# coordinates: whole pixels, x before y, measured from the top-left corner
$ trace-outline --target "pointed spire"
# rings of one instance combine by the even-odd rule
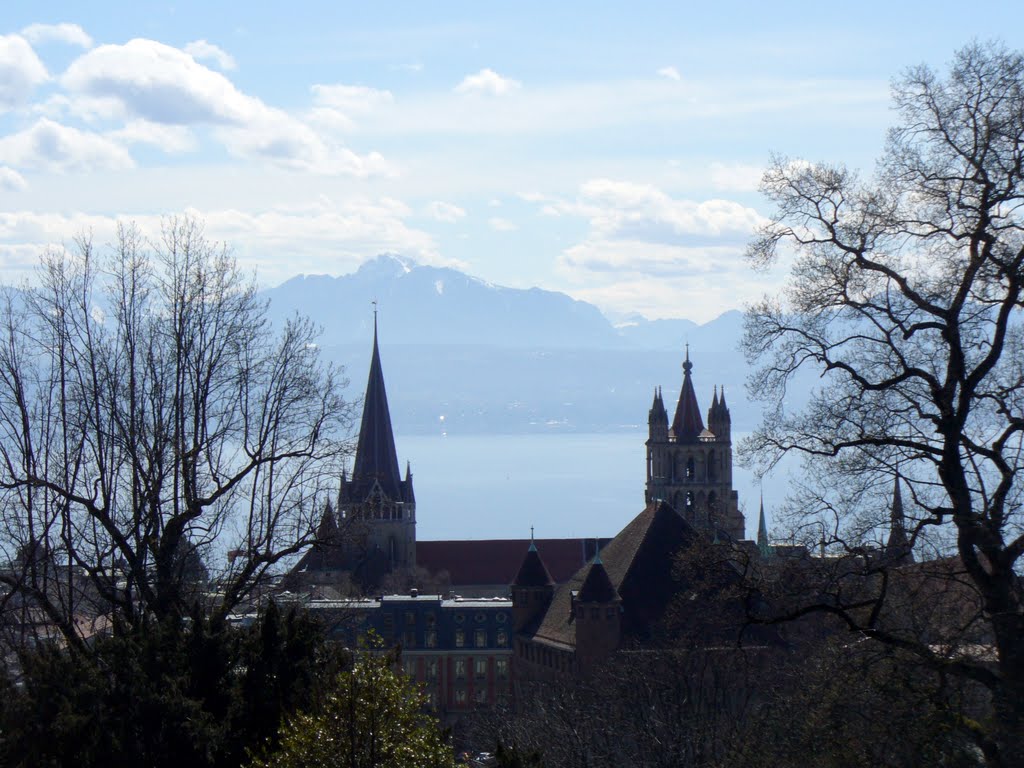
[[[913,562],[912,548],[907,534],[905,517],[901,491],[900,478],[898,474],[894,480],[894,484],[890,517],[890,528],[888,540],[885,549],[886,554],[897,562],[903,561]]]
[[[677,441],[691,441],[696,439],[704,429],[704,426],[691,378],[692,364],[689,358],[689,347],[687,343],[685,360],[683,364],[684,377],[679,399],[672,425],[672,432]]]
[[[723,384],[720,389],[721,391],[719,404],[721,408],[727,410],[727,406],[725,396],[725,390]]]
[[[599,564],[603,565],[603,562],[601,558],[600,539],[595,537],[595,556],[593,562],[595,564]]]
[[[365,396],[362,418],[353,471],[353,480],[368,491],[374,481],[379,482],[384,492],[396,499],[401,497],[399,468],[378,346],[376,301],[374,303],[374,334],[372,355]]]
[[[530,543],[528,552],[536,552],[537,549],[534,538],[534,526],[531,525],[530,532],[531,530]]]
[[[758,549],[762,557],[769,557],[771,553],[771,548],[769,543],[763,499],[763,493],[762,491],[760,502],[759,521],[758,526],[757,543]]]

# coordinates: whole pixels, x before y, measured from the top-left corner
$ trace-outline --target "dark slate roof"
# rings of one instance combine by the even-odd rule
[[[585,603],[607,603],[616,600],[618,596],[615,588],[612,584],[601,560],[596,559],[590,565],[577,596],[577,601]]]
[[[554,586],[554,581],[539,554],[535,544],[532,540],[512,585],[522,587],[537,587]]]
[[[352,494],[359,499],[364,498],[375,481],[380,483],[382,490],[391,498],[397,500],[403,497],[400,472],[379,353],[375,321],[372,358],[364,401],[363,412],[352,477]]]
[[[530,539],[503,539],[499,540],[464,540],[416,541],[417,565],[432,573],[448,572],[452,587],[482,585],[511,585],[523,562],[523,554],[530,544]],[[563,539],[535,539],[539,555],[555,583],[565,582],[594,556],[596,550],[594,539],[567,538]],[[607,543],[609,539],[600,539],[601,544]]]
[[[672,433],[678,441],[692,441],[697,439],[704,430],[704,426],[690,374],[693,367],[687,352],[687,356],[683,364],[684,378],[672,426]]]
[[[699,536],[696,530],[664,502],[657,501],[650,504],[601,550],[600,559],[610,583],[622,600],[624,636],[642,638],[648,634],[653,624],[659,620],[678,588],[673,576],[675,554]],[[557,588],[550,605],[534,634],[535,639],[571,646],[575,645],[575,626],[571,612],[572,592],[579,594],[591,569],[589,564],[582,568],[566,583]]]

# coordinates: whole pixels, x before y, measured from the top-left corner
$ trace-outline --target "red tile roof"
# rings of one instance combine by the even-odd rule
[[[498,540],[466,540],[416,541],[417,565],[433,573],[448,572],[453,587],[477,585],[512,584],[530,546],[530,539],[502,539]],[[592,558],[595,552],[595,539],[566,538],[562,539],[536,539],[535,543],[541,559],[555,583],[563,583]],[[603,547],[610,539],[600,539]]]

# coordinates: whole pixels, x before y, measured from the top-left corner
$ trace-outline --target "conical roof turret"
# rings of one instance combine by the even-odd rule
[[[687,344],[685,360],[683,364],[684,378],[672,426],[672,433],[677,441],[689,441],[696,440],[703,430],[704,426],[691,378],[692,364],[689,358],[689,350]]]
[[[538,551],[531,534],[531,542],[513,582],[512,586],[519,587],[542,587],[553,586],[554,582]]]
[[[598,552],[595,556],[576,598],[577,602],[590,603],[606,603],[616,601],[619,596],[605,568]]]
[[[395,499],[401,498],[401,477],[379,353],[376,315],[375,313],[373,348],[370,368],[364,400],[362,418],[352,477],[352,482],[368,490],[374,481],[379,482],[384,492]]]

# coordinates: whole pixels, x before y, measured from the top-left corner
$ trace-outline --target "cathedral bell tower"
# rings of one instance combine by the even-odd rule
[[[725,389],[715,388],[706,429],[702,419],[691,375],[693,367],[687,349],[683,369],[683,381],[673,420],[670,427],[660,389],[655,391],[654,401],[649,412],[649,437],[647,441],[647,474],[645,503],[661,499],[672,505],[677,512],[696,527],[714,531],[723,531],[736,541],[745,537],[745,520],[738,508],[738,495],[732,484],[731,417],[725,399]]]

